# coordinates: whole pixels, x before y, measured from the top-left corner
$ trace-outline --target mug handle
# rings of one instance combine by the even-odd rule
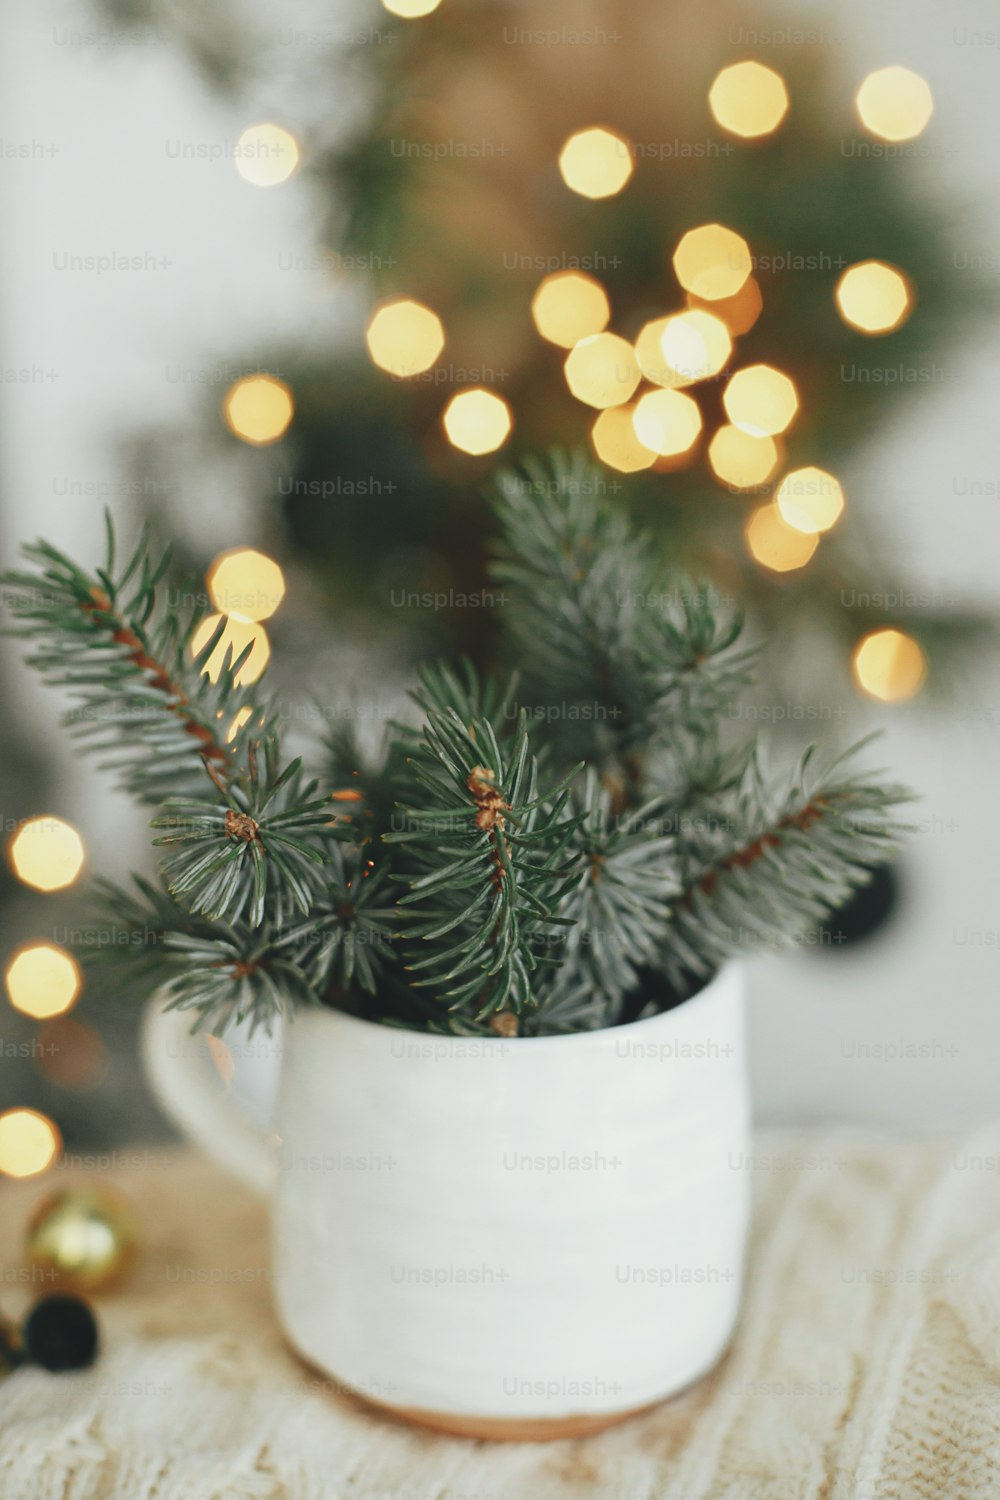
[[[224,1170],[237,1178],[258,1195],[270,1196],[277,1176],[277,1159],[266,1137],[239,1109],[225,1093],[207,1045],[198,1046],[199,1033],[191,1033],[191,1012],[169,1008],[164,998],[156,997],[147,1005],[142,1030],[141,1044],[146,1071],[156,1100],[185,1137]]]

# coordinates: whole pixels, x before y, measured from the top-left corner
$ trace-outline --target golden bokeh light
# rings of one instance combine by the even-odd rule
[[[265,627],[258,622],[241,620],[218,613],[208,616],[199,626],[192,638],[190,650],[193,657],[207,646],[220,622],[225,621],[225,629],[202,670],[212,683],[219,682],[228,653],[232,649],[232,661],[236,660],[247,646],[252,644],[251,652],[233,679],[238,686],[256,682],[265,670],[270,658],[270,644]]]
[[[882,702],[897,703],[912,698],[922,687],[927,675],[926,657],[918,642],[907,634],[895,628],[883,628],[867,633],[854,650],[852,666],[856,683],[867,695]]]
[[[848,268],[841,277],[835,291],[836,304],[844,321],[861,332],[872,335],[892,333],[906,321],[912,306],[912,296],[909,283],[901,271],[885,263],[873,260],[856,264]]]
[[[602,332],[606,328],[611,312],[609,300],[601,283],[591,276],[575,271],[563,271],[547,276],[539,285],[532,300],[531,311],[537,330],[545,340],[569,350],[583,338]]]
[[[566,359],[564,368],[569,389],[576,398],[588,405],[600,409],[623,404],[630,400],[640,382],[641,374],[635,352],[626,339],[611,333],[601,333],[584,339],[575,346]]]
[[[243,705],[233,717],[226,731],[226,743],[230,744],[235,741],[243,727],[249,722],[253,715],[253,709],[248,705]]]
[[[682,392],[674,390],[657,390],[646,393],[636,404],[633,414],[633,424],[640,443],[658,455],[665,457],[682,455],[688,452],[695,442],[701,430],[702,422],[700,410],[696,402]]]
[[[795,385],[788,376],[767,364],[756,364],[742,369],[735,373],[727,384],[723,399],[725,410],[732,424],[754,437],[774,436],[785,431],[795,417],[799,403]]]
[[[60,1152],[62,1144],[60,1133],[54,1123],[43,1114],[28,1108],[11,1108],[0,1114],[0,1173],[15,1178],[26,1178],[43,1172],[51,1166]]]
[[[11,1005],[21,1013],[40,1020],[63,1014],[72,1007],[79,995],[82,985],[81,970],[73,957],[62,948],[45,941],[20,947],[8,966],[5,977],[5,984]]]
[[[730,334],[734,336],[745,334],[754,326],[763,309],[763,299],[759,284],[751,275],[736,294],[710,302],[688,293],[687,300],[691,307],[700,307],[709,311],[724,322]]]
[[[748,490],[767,483],[773,475],[779,462],[778,448],[772,437],[755,437],[732,425],[727,425],[718,429],[709,444],[708,455],[710,466],[717,477],[731,489]]]
[[[445,334],[440,318],[427,306],[411,298],[397,297],[382,303],[375,311],[366,328],[365,339],[370,357],[377,367],[399,379],[411,378],[428,370],[437,362],[445,343]]]
[[[703,300],[710,302],[735,296],[747,281],[752,269],[752,260],[748,244],[739,234],[717,223],[711,223],[686,232],[679,243],[673,257],[673,266],[680,284],[689,292]]]
[[[768,502],[752,512],[745,526],[745,539],[752,557],[768,570],[778,573],[790,572],[804,567],[816,551],[819,539],[815,534],[809,535],[787,525],[774,504]]]
[[[281,566],[268,556],[252,548],[236,548],[220,554],[210,566],[207,576],[209,594],[216,609],[241,621],[260,621],[268,618],[276,611],[285,594],[285,582]]]
[[[591,127],[575,133],[568,138],[559,155],[559,170],[564,181],[571,190],[589,199],[601,199],[615,195],[624,187],[632,175],[634,166],[628,141],[618,133],[603,127]]]
[[[10,842],[9,855],[14,874],[25,884],[43,892],[62,890],[73,884],[82,870],[85,854],[82,840],[75,827],[60,818],[48,815],[40,815],[27,820],[20,825]]]
[[[420,18],[430,14],[438,8],[442,0],[381,0],[385,9],[396,16],[406,19]]]
[[[788,111],[789,101],[787,89],[780,74],[759,62],[747,60],[723,68],[716,77],[709,92],[709,107],[718,124],[729,133],[745,139],[756,139],[771,134],[780,125]]]
[[[266,446],[280,439],[286,431],[294,415],[294,404],[290,388],[282,381],[267,374],[257,374],[239,379],[229,388],[224,401],[224,416],[230,431],[237,437],[253,446]]]
[[[619,406],[602,410],[595,420],[591,432],[592,444],[597,457],[610,467],[620,472],[629,473],[648,469],[654,462],[656,454],[639,441],[633,423],[633,407]]]
[[[895,142],[910,140],[920,135],[930,120],[934,106],[931,90],[924,78],[911,70],[897,65],[875,70],[864,79],[856,95],[855,102],[858,118],[871,135],[886,141]]]
[[[263,122],[244,129],[237,142],[234,161],[238,175],[249,184],[259,187],[271,187],[285,182],[295,171],[299,163],[300,155],[298,144],[294,136],[281,126],[268,122]]]
[[[842,487],[835,477],[826,471],[812,465],[790,471],[783,479],[775,495],[775,502],[785,522],[802,533],[811,534],[826,532],[834,526],[843,512],[845,499]]]
[[[688,384],[714,376],[724,368],[732,352],[732,343],[726,324],[710,313],[700,310],[691,310],[666,319],[660,338],[661,349],[667,366],[681,377],[681,383]]]
[[[662,336],[671,318],[660,317],[646,323],[637,337],[634,348],[636,360],[642,375],[652,383],[668,388],[676,388],[686,383],[682,377],[667,364],[662,345]]]
[[[448,439],[455,448],[471,455],[478,456],[494,452],[502,446],[512,431],[513,421],[510,407],[503,398],[484,388],[473,388],[453,396],[443,414],[443,424]]]

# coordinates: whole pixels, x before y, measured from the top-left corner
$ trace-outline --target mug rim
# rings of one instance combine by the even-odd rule
[[[462,1035],[432,1032],[417,1028],[392,1026],[328,1006],[300,1006],[291,1010],[286,1018],[293,1027],[303,1018],[335,1018],[338,1023],[346,1023],[370,1031],[424,1038],[436,1047],[442,1044],[456,1047],[474,1045],[510,1045],[521,1053],[526,1046],[585,1045],[607,1035],[630,1035],[639,1029],[666,1022],[681,1013],[690,1013],[691,1008],[714,997],[726,985],[743,972],[743,964],[737,959],[731,959],[720,967],[702,987],[685,1000],[665,1011],[621,1025],[530,1037],[509,1037],[476,1034]]]

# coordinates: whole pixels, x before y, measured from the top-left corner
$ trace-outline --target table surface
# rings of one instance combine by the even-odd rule
[[[134,1196],[144,1230],[141,1258],[123,1287],[98,1299],[104,1350],[93,1370],[64,1377],[25,1367],[0,1386],[0,1500],[427,1500],[792,1500],[980,1500],[1000,1493],[1000,1125],[961,1139],[894,1140],[849,1132],[764,1136],[754,1148],[755,1220],[747,1294],[737,1337],[723,1363],[693,1390],[617,1428],[590,1438],[547,1444],[487,1444],[426,1434],[378,1414],[299,1363],[285,1345],[271,1308],[266,1210],[241,1188],[186,1151],[126,1151],[50,1177],[0,1188],[0,1306],[14,1316],[40,1291],[23,1262],[23,1229],[30,1210],[59,1178],[113,1181]]]

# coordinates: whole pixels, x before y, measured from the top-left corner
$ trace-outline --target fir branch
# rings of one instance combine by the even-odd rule
[[[103,753],[132,795],[155,806],[165,797],[202,784],[201,766],[208,762],[224,781],[234,774],[239,756],[228,738],[229,727],[249,696],[235,684],[238,673],[252,647],[235,657],[231,649],[216,685],[204,671],[224,632],[224,620],[195,656],[191,645],[204,616],[196,610],[185,623],[164,602],[159,588],[170,563],[169,549],[157,561],[150,558],[145,529],[131,557],[117,570],[114,529],[108,516],[105,565],[89,574],[48,543],[39,542],[24,549],[36,571],[11,571],[3,576],[6,600],[16,623],[11,633],[33,642],[28,659],[49,683],[65,687],[76,705],[65,718],[68,726],[89,750]]]
[[[689,870],[660,954],[660,964],[673,985],[690,990],[692,978],[712,973],[737,951],[775,950],[802,940],[824,916],[869,879],[873,868],[893,855],[906,828],[894,815],[894,809],[911,797],[905,788],[858,775],[838,780],[835,765],[823,776],[812,775],[813,749],[805,753],[785,795],[771,812],[760,763],[755,757],[736,796],[728,824],[716,835],[716,851]]]
[[[512,1028],[502,1018],[507,1012],[517,1018],[537,1003],[532,984],[546,935],[561,920],[555,911],[573,869],[567,846],[577,820],[564,816],[568,780],[540,794],[535,760],[530,751],[525,716],[521,713],[514,733],[504,743],[488,718],[464,722],[450,702],[435,703],[433,685],[422,696],[429,718],[412,760],[413,778],[426,799],[402,809],[406,828],[385,835],[385,843],[404,845],[413,867],[401,876],[409,888],[399,904],[413,915],[402,937],[410,959],[406,966],[417,988],[433,986],[452,1012],[458,1011],[468,1020]]]
[[[576,800],[584,815],[572,834],[572,846],[578,854],[579,874],[559,904],[558,915],[572,923],[561,938],[552,969],[543,977],[539,1001],[539,1028],[547,1032],[592,1029],[616,1023],[626,996],[635,988],[640,967],[653,962],[670,920],[671,902],[678,890],[673,857],[673,839],[660,833],[657,805],[650,805],[620,819],[613,814],[610,795],[591,770]]]

